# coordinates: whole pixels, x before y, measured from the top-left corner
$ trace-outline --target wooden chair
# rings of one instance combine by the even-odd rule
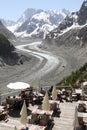
[[[34,113],[32,113],[31,118],[29,121],[29,123],[34,124],[36,124],[38,118],[38,114]]]
[[[78,117],[79,125],[84,125],[83,117]]]
[[[40,125],[42,125],[47,126],[49,121],[49,115],[43,114],[41,117],[40,121]]]
[[[54,104],[50,104],[50,110],[54,110],[57,109],[57,104],[55,102]]]
[[[3,120],[5,121],[6,120],[8,116],[8,112],[7,109],[5,109],[1,112],[0,113],[0,121]]]

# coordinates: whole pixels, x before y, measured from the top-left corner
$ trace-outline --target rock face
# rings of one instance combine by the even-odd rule
[[[2,34],[0,34],[0,67],[2,67],[6,65],[6,64],[11,66],[16,65],[18,65],[23,64],[23,63],[28,61],[28,63],[31,59],[32,58],[28,56],[28,57],[25,55],[21,53],[18,53],[15,48],[13,44],[9,41],[7,37],[6,37]],[[1,23],[0,23],[1,25],[3,24]]]
[[[87,0],[85,0],[82,5],[78,13],[78,20],[77,20],[79,25],[83,25],[83,24],[87,23]]]
[[[0,63],[3,63],[2,67],[4,64],[5,63],[6,63],[10,65],[18,64],[19,57],[17,53],[15,52],[15,48],[4,35],[0,34]]]
[[[11,26],[7,26],[7,27],[10,31],[14,32],[17,37],[24,37],[37,38],[41,38],[45,37],[46,34],[58,26],[61,21],[63,21],[63,20],[66,16],[66,15],[70,13],[70,12],[64,9],[60,11],[54,10],[55,11],[51,10],[45,11],[40,9],[36,10],[37,9],[34,9],[30,8],[32,9],[27,9],[23,14],[19,20],[13,25]]]
[[[62,23],[60,23],[58,27],[50,32],[47,36],[46,34],[45,42],[47,41],[49,44],[49,40],[51,44],[52,42],[57,44],[58,45],[64,44],[65,45],[70,45],[70,46],[74,45],[78,45],[85,44],[87,40],[87,0],[85,1],[84,1],[79,11],[77,12],[73,12],[69,15],[67,15],[65,19],[64,19]]]

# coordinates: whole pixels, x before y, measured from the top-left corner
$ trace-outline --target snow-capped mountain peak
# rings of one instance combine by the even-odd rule
[[[66,15],[70,13],[69,11],[64,9],[59,11],[57,10],[52,10],[44,11],[40,9],[36,10],[37,9],[34,9],[30,8],[32,9],[27,9],[22,15],[19,19],[15,24],[11,26],[7,26],[7,28],[11,31],[15,33],[15,35],[19,37],[19,36],[24,37],[42,38],[48,33],[56,27],[58,26],[61,21],[63,21],[63,20],[66,16]]]
[[[49,17],[51,16],[45,12],[40,12],[42,13],[38,13],[32,16],[32,19],[37,19],[37,20],[46,22],[50,24]]]

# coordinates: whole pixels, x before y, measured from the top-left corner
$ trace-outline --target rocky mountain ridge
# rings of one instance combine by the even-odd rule
[[[69,15],[67,15],[63,21],[63,22],[60,23],[58,27],[51,31],[46,37],[48,39],[56,39],[57,40],[60,36],[65,34],[66,36],[65,32],[66,33],[71,30],[73,31],[75,28],[77,31],[76,37],[78,37],[79,33],[78,35],[80,29],[84,28],[82,27],[86,28],[87,20],[87,0],[85,1],[84,1],[79,11],[75,12],[73,12]]]

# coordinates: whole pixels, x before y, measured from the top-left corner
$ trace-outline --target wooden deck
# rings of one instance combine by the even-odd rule
[[[74,115],[75,111],[75,106],[78,104],[73,102],[74,103],[68,103],[64,102],[66,103],[61,103],[60,106],[61,113],[59,119],[58,117],[54,117],[54,123],[55,123],[53,128],[51,129],[54,130],[73,130]]]
[[[52,129],[50,130],[73,130],[73,124],[74,118],[75,106],[78,104],[75,102],[71,103],[63,102],[65,103],[60,103],[60,108],[61,112],[60,117],[54,117],[54,125]],[[17,126],[18,129],[21,125],[20,120],[20,118],[15,119],[17,118],[9,118],[7,123],[3,122],[0,122],[0,130],[14,130],[14,126]],[[35,109],[33,106],[32,109]]]

